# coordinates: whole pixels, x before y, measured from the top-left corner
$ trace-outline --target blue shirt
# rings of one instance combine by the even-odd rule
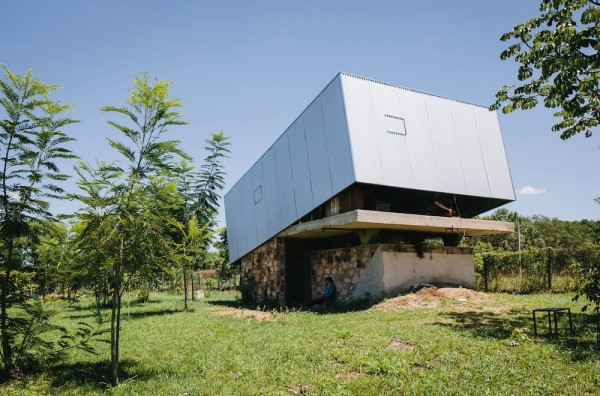
[[[336,289],[334,284],[332,283],[328,283],[323,291],[322,295],[326,297],[332,296],[335,292]]]

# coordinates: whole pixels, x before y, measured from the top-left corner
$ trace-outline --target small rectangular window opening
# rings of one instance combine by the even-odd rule
[[[262,186],[259,186],[254,192],[254,201],[255,205],[259,203],[262,199],[263,198],[262,191]]]
[[[385,114],[385,119],[386,131],[391,134],[395,135],[399,135],[406,136],[406,129],[405,122],[404,118],[399,117],[387,114]]]

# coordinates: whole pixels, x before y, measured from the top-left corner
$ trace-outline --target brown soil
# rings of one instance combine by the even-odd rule
[[[446,287],[442,288],[431,287],[424,288],[415,293],[411,293],[382,301],[370,309],[386,311],[407,308],[435,308],[440,307],[442,303],[458,306],[465,305],[472,309],[477,306],[482,306],[488,299],[488,295],[484,293],[464,288],[454,288]]]
[[[226,308],[213,311],[215,314],[223,316],[233,316],[244,319],[253,319],[271,321],[275,319],[271,313],[262,311],[231,308]]]
[[[392,337],[391,342],[390,340],[389,346],[391,349],[398,350],[410,350],[415,349],[413,345],[402,342],[402,341],[395,337]]]

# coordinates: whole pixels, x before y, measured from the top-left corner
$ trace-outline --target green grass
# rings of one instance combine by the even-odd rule
[[[594,338],[589,315],[583,315],[568,294],[536,294],[527,296],[492,294],[482,303],[445,300],[436,308],[404,307],[385,310],[354,310],[344,307],[325,313],[291,311],[256,313],[243,310],[244,316],[220,315],[217,311],[230,310],[236,305],[233,295],[212,293],[211,299],[193,302],[191,312],[181,312],[183,303],[180,296],[154,295],[147,304],[132,303],[123,307],[122,348],[122,384],[116,388],[107,387],[108,344],[97,343],[99,356],[74,352],[59,364],[24,381],[0,385],[0,395],[182,395],[289,395],[303,383],[309,395],[462,395],[557,394],[580,395],[600,394],[600,352],[594,349]],[[562,318],[558,328],[563,331],[558,339],[533,336],[531,309],[547,306],[570,306],[578,333],[574,336],[566,335],[567,323]],[[89,300],[83,301],[65,311],[60,323],[94,319]],[[413,348],[396,349],[389,343],[393,336]],[[548,332],[542,323],[541,331]],[[509,346],[512,340],[519,345]]]

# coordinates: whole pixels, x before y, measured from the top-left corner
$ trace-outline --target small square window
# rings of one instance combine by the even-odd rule
[[[406,129],[405,122],[404,118],[386,114],[385,119],[386,131],[391,134],[396,135],[406,135]]]
[[[263,198],[262,191],[262,186],[259,186],[254,192],[254,201],[255,205],[259,203],[262,199]]]

